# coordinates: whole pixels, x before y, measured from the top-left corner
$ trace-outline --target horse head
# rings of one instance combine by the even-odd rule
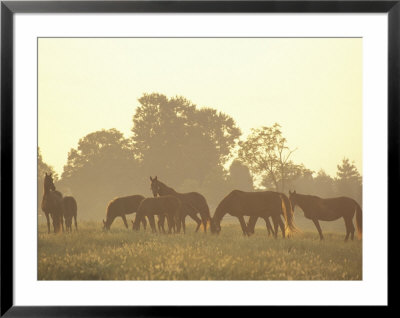
[[[289,189],[289,200],[292,206],[293,211],[297,203],[297,194],[295,190],[292,193]]]
[[[150,175],[151,186],[151,190],[153,194],[154,197],[157,197],[159,194],[160,188],[160,184],[157,178],[157,176],[154,177],[156,178],[152,178]]]
[[[56,188],[55,187],[52,176],[52,173],[49,174],[45,173],[44,184],[44,188],[46,192],[50,190],[55,191]]]
[[[221,230],[220,222],[215,222],[217,221],[213,218],[211,218],[210,221],[210,229],[212,234],[219,234]]]

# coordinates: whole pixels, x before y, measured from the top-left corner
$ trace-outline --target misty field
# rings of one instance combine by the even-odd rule
[[[325,241],[320,242],[316,231],[305,231],[287,239],[268,237],[264,226],[257,226],[255,235],[248,237],[243,237],[239,224],[222,224],[222,230],[219,236],[194,232],[194,224],[188,224],[186,234],[153,234],[149,230],[136,232],[124,228],[121,222],[116,221],[110,232],[102,232],[100,222],[79,222],[79,231],[68,234],[47,234],[45,225],[40,223],[38,239],[38,280],[45,280],[362,280],[362,242],[357,240],[343,243],[343,233],[325,232]]]

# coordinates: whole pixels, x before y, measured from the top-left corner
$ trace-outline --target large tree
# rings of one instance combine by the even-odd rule
[[[337,191],[339,195],[344,195],[349,196],[355,199],[360,203],[362,199],[362,178],[359,172],[353,162],[349,162],[351,161],[347,158],[343,158],[341,164],[337,165],[337,175],[335,181],[336,181]]]
[[[227,115],[210,108],[199,108],[190,101],[183,97],[176,97],[168,98],[160,93],[144,94],[139,100],[139,104],[133,117],[132,140],[136,157],[141,161],[144,171],[150,175],[158,175],[161,179],[172,185],[179,186],[188,180],[194,180],[201,185],[205,178],[215,167],[223,165],[229,157],[237,139],[241,133],[233,119]]]
[[[229,168],[229,171],[228,180],[230,184],[233,189],[238,189],[244,191],[253,191],[254,189],[253,180],[252,176],[248,167],[239,160],[235,159],[231,164]]]
[[[262,185],[267,188],[273,188],[274,190],[283,192],[290,186],[290,182],[301,176],[304,172],[304,166],[296,164],[291,160],[291,156],[295,149],[290,149],[287,144],[287,140],[283,137],[280,125],[276,123],[270,127],[264,126],[260,128],[252,129],[246,140],[239,142],[240,147],[238,153],[239,159],[247,165],[254,175],[262,176],[263,181]]]
[[[78,213],[81,217],[88,218],[98,218],[104,215],[107,202],[117,196],[133,194],[144,194],[148,189],[146,181],[138,163],[134,158],[132,148],[129,140],[124,138],[123,134],[115,129],[103,130],[105,129],[88,134],[79,140],[77,148],[70,151],[68,155],[68,160],[60,181],[57,186],[63,193],[72,195],[76,198],[78,205]]]

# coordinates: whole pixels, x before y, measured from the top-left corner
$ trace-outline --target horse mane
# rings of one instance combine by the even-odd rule
[[[176,190],[171,187],[168,186],[164,183],[158,180],[157,180],[160,186],[169,191],[169,192],[178,193]]]
[[[308,199],[321,199],[323,198],[313,195],[308,195],[296,193],[296,195],[307,198]]]

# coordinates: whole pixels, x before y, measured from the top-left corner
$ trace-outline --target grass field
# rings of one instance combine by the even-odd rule
[[[250,237],[243,237],[238,223],[222,223],[222,230],[219,236],[194,232],[194,224],[188,224],[186,234],[174,234],[170,235],[154,234],[148,230],[136,232],[124,228],[121,220],[116,220],[109,232],[102,232],[100,223],[86,221],[78,224],[79,232],[58,235],[48,234],[45,224],[40,224],[38,239],[38,280],[45,280],[362,280],[362,241],[355,240],[343,243],[344,233],[332,232],[324,232],[325,241],[320,242],[316,230],[307,230],[288,239],[267,237],[265,227],[260,225],[256,227],[256,233]]]

